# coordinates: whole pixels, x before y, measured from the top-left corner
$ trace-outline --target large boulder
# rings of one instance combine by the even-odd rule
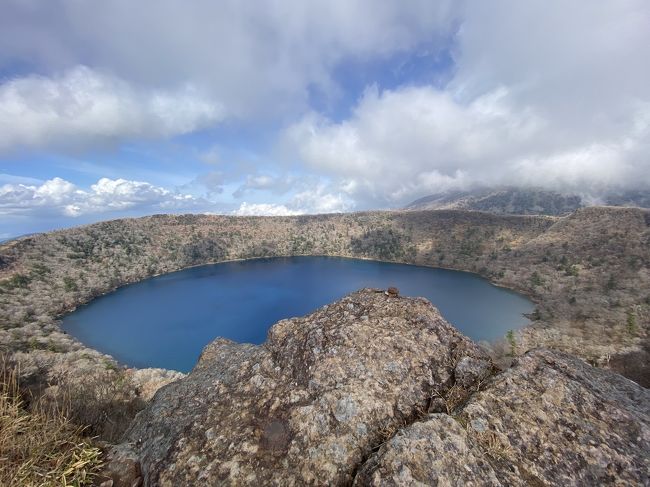
[[[405,485],[416,486],[434,485],[447,486],[498,486],[502,485],[489,458],[480,447],[470,441],[465,426],[449,415],[435,413],[402,429],[380,448],[379,452],[362,465],[357,474],[354,485],[391,486]]]
[[[427,300],[398,297],[374,290],[362,290],[302,318],[281,321],[272,328],[264,345],[237,344],[220,338],[206,347],[196,368],[189,375],[160,389],[147,409],[138,415],[125,440],[114,452],[108,471],[119,472],[123,464],[133,465],[134,481],[157,486],[198,485],[454,485],[649,485],[650,462],[650,392],[613,372],[594,368],[572,356],[539,348],[518,359],[512,368],[498,374],[482,350],[444,321]],[[114,475],[115,486],[127,485]]]
[[[372,289],[352,294],[305,317],[279,321],[269,332],[267,341],[261,347],[219,339],[207,346],[194,370],[187,377],[160,389],[149,407],[138,416],[128,435],[129,447],[140,460],[145,484],[162,486],[230,484],[245,485],[331,485],[352,483],[359,465],[396,431],[433,410],[440,409],[439,401],[459,403],[466,399],[472,389],[472,370],[476,371],[476,384],[485,377],[488,358],[482,350],[444,321],[436,309],[426,300],[395,297]],[[474,367],[463,367],[463,387],[455,385],[454,372],[460,362],[471,357]]]
[[[400,431],[361,467],[356,479],[356,485],[506,485],[510,486],[577,485],[650,485],[650,392],[617,374],[592,367],[572,356],[547,350],[536,350],[521,358],[513,368],[495,377],[452,416],[432,415]]]

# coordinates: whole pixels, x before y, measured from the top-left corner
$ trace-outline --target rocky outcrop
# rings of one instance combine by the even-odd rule
[[[461,402],[486,372],[480,367],[474,382],[471,378],[472,368],[463,368],[465,389],[455,387],[454,370],[463,359],[469,358],[490,368],[488,358],[478,347],[443,320],[438,312],[426,300],[401,298],[371,289],[351,295],[306,317],[280,321],[270,330],[268,340],[260,347],[218,339],[205,349],[198,364],[188,377],[161,389],[148,409],[139,415],[127,437],[141,460],[145,483],[152,485],[210,485],[217,483],[260,485],[348,484],[353,481],[358,466],[393,433],[447,400]]]
[[[417,422],[401,430],[361,467],[355,479],[354,486],[371,485],[393,486],[400,485],[465,485],[502,486],[491,463],[482,449],[469,441],[466,429],[456,420],[447,414],[431,414],[423,421]]]
[[[125,440],[111,457],[115,467],[126,459],[146,485],[551,485],[648,484],[650,451],[650,392],[614,373],[590,367],[575,357],[539,349],[519,359],[511,369],[497,374],[487,355],[448,324],[426,300],[400,297],[375,290],[362,290],[302,318],[281,321],[271,329],[267,340],[261,347],[218,339],[205,349],[197,366],[188,376],[160,389],[149,406],[138,415]]]
[[[152,398],[157,390],[164,386],[185,376],[185,374],[175,371],[157,368],[148,368],[146,369],[131,369],[127,370],[127,374],[136,388],[140,396],[143,400],[148,401]]]
[[[619,375],[591,367],[573,356],[539,349],[524,356],[509,370],[497,376],[451,416],[435,414],[402,430],[364,464],[356,478],[356,485],[510,485],[514,486],[575,485],[648,485],[650,481],[650,392]]]

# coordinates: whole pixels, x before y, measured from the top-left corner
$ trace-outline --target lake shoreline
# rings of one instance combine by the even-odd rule
[[[174,347],[176,355],[185,355],[185,333],[204,336],[198,349],[193,344],[191,356],[197,358],[202,348],[217,336],[241,343],[261,344],[266,338],[268,327],[279,320],[302,316],[357,289],[398,287],[404,296],[422,297],[434,303],[451,323],[474,340],[489,342],[502,339],[508,330],[517,330],[530,325],[529,315],[535,304],[517,292],[495,286],[478,274],[411,264],[333,256],[308,256],[304,255],[240,259],[192,267],[131,283],[90,301],[60,319],[62,329],[85,345],[107,354],[128,367],[143,368],[154,367],[188,372],[195,361],[182,367],[165,365],[169,358],[145,359],[144,356],[155,357],[154,349]],[[165,346],[165,336],[179,326],[174,342]],[[133,344],[143,336],[156,338],[153,347],[148,337],[139,348]],[[469,307],[453,304],[459,297],[474,304]],[[251,306],[247,304],[251,292],[259,299]],[[138,315],[136,327],[130,326],[134,311]],[[204,311],[215,307],[219,308],[219,315]],[[517,311],[505,312],[515,306]],[[242,313],[249,318],[243,322]],[[179,305],[167,306],[178,301]],[[231,264],[243,264],[233,268]]]

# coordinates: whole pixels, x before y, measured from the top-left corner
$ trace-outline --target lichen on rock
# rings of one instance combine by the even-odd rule
[[[160,390],[147,410],[138,416],[128,435],[128,440],[141,459],[144,478],[151,485],[191,485],[210,483],[298,485],[311,484],[348,484],[353,481],[356,470],[373,451],[396,431],[426,413],[432,397],[446,394],[454,385],[454,369],[464,357],[489,363],[487,354],[443,320],[427,300],[390,297],[375,290],[362,290],[305,317],[279,321],[269,332],[268,339],[262,346],[238,344],[220,338],[206,347],[196,367],[188,376]]]
[[[494,377],[461,408],[453,416],[433,415],[405,429],[378,451],[361,469],[356,479],[356,485],[501,485],[505,486],[552,485],[647,485],[650,481],[650,392],[619,375],[589,366],[577,358],[562,353],[539,349],[524,356],[510,369]],[[408,481],[404,481],[404,472],[408,472]]]
[[[352,294],[305,317],[283,320],[272,327],[264,345],[237,344],[220,338],[207,346],[191,374],[160,389],[149,406],[137,417],[119,450],[129,459],[137,458],[145,485],[560,485],[647,484],[650,465],[650,392],[619,375],[593,367],[567,354],[540,349],[519,358],[511,369],[499,373],[483,351],[443,320],[437,310],[425,299],[387,296],[383,291],[367,289]]]

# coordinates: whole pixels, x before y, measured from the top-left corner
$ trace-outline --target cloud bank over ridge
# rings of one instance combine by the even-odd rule
[[[417,195],[449,189],[465,189],[478,185],[529,185],[583,192],[650,186],[650,66],[638,58],[650,42],[650,6],[642,1],[574,2],[569,6],[562,2],[464,2],[461,25],[454,39],[455,72],[447,86],[406,86],[388,90],[368,89],[357,103],[350,118],[336,122],[313,112],[288,128],[285,136],[300,158],[316,171],[341,176],[341,184],[357,199],[380,203],[402,202]]]
[[[285,214],[399,207],[418,197],[439,191],[501,185],[532,186],[595,195],[607,190],[650,189],[650,64],[645,61],[650,40],[650,5],[646,0],[563,1],[387,1],[380,4],[367,0],[234,2],[201,0],[189,3],[176,0],[96,3],[60,0],[43,3],[9,0],[0,7],[0,172],[10,178],[0,197],[4,215],[31,217],[53,214],[66,217],[128,211],[197,211]],[[86,161],[131,144],[140,144],[120,166],[120,176],[101,174],[91,184],[84,172],[51,166],[52,156],[81,150]],[[121,182],[122,200],[101,196],[96,187],[102,179]],[[174,188],[155,176],[162,170],[178,183]],[[35,179],[41,183],[18,183],[20,178]],[[161,156],[154,147],[167,143]]]

